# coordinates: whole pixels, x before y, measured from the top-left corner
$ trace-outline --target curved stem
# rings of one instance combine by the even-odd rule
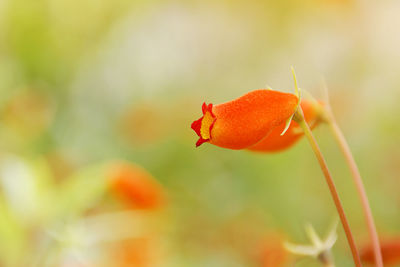
[[[300,125],[312,148],[320,165],[322,171],[325,177],[327,183],[335,205],[337,210],[342,224],[349,244],[355,265],[355,266],[360,267],[362,266],[358,251],[355,244],[354,238],[353,236],[339,196],[337,190],[326,162],[318,145],[308,125],[305,121],[303,113],[300,107],[296,112],[294,118],[296,122]]]
[[[341,150],[344,156],[351,171],[352,176],[357,189],[358,194],[360,198],[370,237],[373,248],[374,253],[375,265],[378,267],[383,267],[383,263],[380,245],[378,236],[369,202],[361,176],[355,161],[353,157],[348,144],[343,134],[335,120],[331,111],[329,118],[327,121],[335,138],[338,143]]]

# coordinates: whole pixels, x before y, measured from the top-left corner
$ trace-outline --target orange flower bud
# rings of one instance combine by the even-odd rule
[[[200,119],[193,122],[191,126],[200,138],[195,145],[198,146],[206,142],[225,148],[234,149],[242,149],[253,145],[260,141],[276,127],[285,122],[294,113],[297,106],[298,97],[292,94],[269,90],[259,89],[248,93],[232,101],[214,106],[211,104],[207,105],[204,103],[202,107],[203,115]]]
[[[294,144],[303,136],[303,132],[300,126],[293,120],[284,135],[281,135],[286,126],[286,123],[283,123],[277,127],[273,129],[269,135],[256,144],[248,148],[249,150],[261,152],[277,152],[286,149]],[[319,117],[319,109],[318,104],[313,101],[302,99],[300,104],[304,114],[305,119],[312,129],[320,122]]]
[[[390,240],[384,241],[380,243],[381,247],[382,256],[384,265],[387,266],[399,266],[396,264],[400,264],[400,239],[393,239],[395,240]],[[368,245],[362,249],[361,254],[361,258],[363,262],[368,263],[372,265],[375,263],[374,256],[373,248],[371,244]]]
[[[112,165],[110,176],[110,188],[111,192],[132,207],[142,209],[155,209],[165,205],[165,198],[163,190],[160,184],[146,171],[138,166],[127,163],[117,163]]]

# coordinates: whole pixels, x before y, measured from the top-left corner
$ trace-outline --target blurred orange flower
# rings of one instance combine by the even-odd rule
[[[399,263],[400,265],[400,238],[395,239],[383,241],[380,243],[383,261],[386,267],[387,266],[398,266]],[[374,256],[373,248],[371,244],[368,244],[362,249],[361,254],[361,258],[363,262],[368,263],[372,265],[375,263]]]
[[[261,248],[261,253],[259,258],[260,266],[263,267],[277,267],[286,266],[289,260],[289,254],[285,248],[284,248],[282,239],[277,237],[278,236],[272,236],[267,239],[262,243]]]
[[[113,266],[120,267],[130,267],[128,266],[142,267],[153,266],[154,259],[155,257],[151,241],[149,238],[137,238],[118,242],[111,250]]]
[[[214,106],[210,104],[202,106],[203,116],[192,123],[191,127],[197,134],[200,137],[196,144],[198,146],[206,142],[225,148],[234,149],[244,149],[257,143],[270,133],[274,128],[286,122],[294,113],[298,103],[298,97],[293,94],[285,93],[271,90],[259,89],[248,93],[232,101]]]
[[[110,188],[111,192],[132,207],[142,209],[156,209],[165,205],[165,193],[161,185],[144,169],[136,165],[123,162],[118,163],[112,164],[110,175]]]
[[[300,126],[293,120],[284,135],[280,135],[284,130],[286,126],[286,123],[283,123],[277,127],[273,129],[269,135],[256,144],[248,148],[249,150],[261,152],[278,152],[283,150],[293,145],[304,135],[302,130]],[[308,123],[311,129],[312,129],[318,125],[320,121],[320,116],[319,112],[320,108],[320,104],[314,101],[302,99],[300,104],[304,114],[306,122]]]

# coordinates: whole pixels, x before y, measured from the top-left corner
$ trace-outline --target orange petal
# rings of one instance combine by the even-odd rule
[[[121,162],[123,163],[116,163],[111,166],[110,177],[110,188],[111,192],[127,204],[135,208],[146,209],[153,209],[161,207],[165,204],[165,198],[163,189],[159,183],[146,171],[138,166],[132,164]]]
[[[192,123],[192,128],[200,138],[195,145],[200,146],[204,141],[221,147],[233,149],[243,149],[255,144],[271,132],[274,128],[283,123],[294,113],[296,108],[298,99],[295,95],[271,90],[260,89],[248,93],[232,101],[214,106],[211,104],[207,105],[203,104],[203,117]]]
[[[284,135],[281,135],[286,126],[286,122],[273,129],[269,135],[256,144],[248,148],[249,150],[261,152],[276,152],[281,151],[295,144],[303,135],[302,129],[300,127],[295,121],[292,121],[288,129]],[[314,102],[309,100],[303,99],[301,102],[301,107],[304,113],[305,119],[312,129],[319,123],[318,116],[318,104]]]

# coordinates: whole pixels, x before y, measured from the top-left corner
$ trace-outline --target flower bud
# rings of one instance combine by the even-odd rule
[[[193,122],[191,126],[200,138],[195,145],[198,146],[205,142],[208,142],[220,147],[232,149],[243,149],[254,145],[260,141],[278,126],[285,123],[287,119],[291,117],[297,107],[298,98],[294,94],[284,93],[272,90],[260,89],[248,93],[234,100],[221,104],[213,106],[213,104],[202,104],[203,117]]]

